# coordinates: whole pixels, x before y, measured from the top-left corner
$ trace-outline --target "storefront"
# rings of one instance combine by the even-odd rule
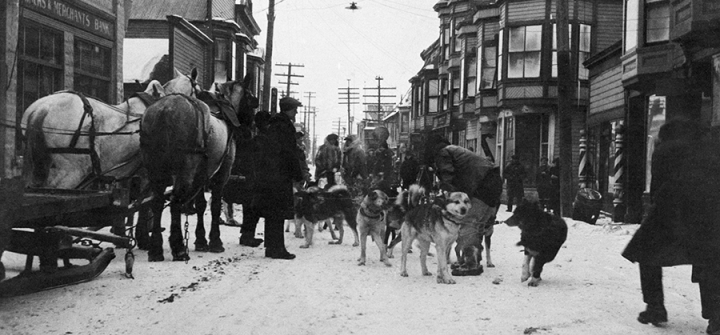
[[[7,79],[5,92],[0,99],[3,108],[0,112],[3,123],[2,136],[5,144],[2,148],[3,176],[16,175],[21,164],[22,147],[22,133],[20,124],[24,110],[37,99],[60,90],[71,89],[113,104],[122,99],[122,81],[120,77],[122,44],[125,30],[127,9],[132,1],[94,0],[81,1],[69,0],[11,0],[2,2],[0,21],[2,28],[2,41],[5,47],[2,60],[7,69],[1,77]]]

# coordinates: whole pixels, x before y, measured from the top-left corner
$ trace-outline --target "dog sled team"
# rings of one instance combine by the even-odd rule
[[[420,253],[421,275],[432,276],[426,264],[430,246],[434,243],[438,266],[436,273],[437,283],[454,284],[453,276],[480,275],[483,250],[487,267],[494,267],[491,256],[491,239],[504,182],[498,166],[476,153],[433,136],[425,144],[422,162],[403,147],[396,161],[382,138],[378,149],[365,152],[356,136],[347,136],[341,148],[338,135],[328,135],[315,158],[315,182],[310,182],[311,175],[302,146],[303,133],[296,133],[294,121],[300,101],[287,97],[280,100],[280,113],[254,112],[259,102],[246,88],[250,78],[215,85],[213,89],[205,92],[196,83],[197,73],[181,74],[163,86],[156,82],[149,83],[146,93],[113,107],[75,92],[60,92],[38,100],[26,110],[23,122],[27,127],[26,162],[23,173],[27,184],[35,187],[84,188],[102,184],[105,180],[128,181],[154,193],[152,223],[136,225],[138,247],[149,250],[149,261],[163,261],[161,214],[169,197],[171,210],[170,244],[174,261],[189,260],[187,222],[183,239],[179,214],[202,213],[207,205],[203,191],[211,190],[211,224],[208,238],[199,214],[195,234],[195,251],[224,252],[219,227],[222,198],[230,211],[234,202],[243,206],[240,245],[255,247],[265,243],[265,257],[290,260],[296,257],[285,248],[283,228],[286,220],[295,220],[295,236],[306,239],[301,249],[313,246],[313,230],[327,227],[334,239],[329,244],[342,244],[345,237],[344,221],[353,233],[353,246],[361,246],[357,265],[366,265],[368,235],[378,248],[381,262],[389,267],[395,245],[401,243],[400,275],[407,277],[407,257],[415,241]],[[651,211],[623,253],[624,258],[639,263],[643,298],[648,308],[637,317],[639,322],[660,325],[668,320],[663,298],[662,266],[693,265],[692,281],[699,283],[703,318],[709,319],[707,333],[720,335],[720,192],[720,136],[689,121],[668,121],[660,130],[660,141],[652,157]],[[567,237],[567,225],[558,213],[558,198],[540,196],[553,210],[551,214],[536,202],[522,200],[505,224],[520,228],[519,246],[524,247],[521,281],[537,287],[545,264],[554,259]],[[265,241],[254,236],[259,218],[265,218]],[[48,129],[67,129],[68,132],[44,131]],[[225,213],[229,223],[233,220],[232,213]],[[556,194],[549,187],[541,193]],[[141,230],[152,232],[143,237]],[[451,263],[453,245],[455,262]]]

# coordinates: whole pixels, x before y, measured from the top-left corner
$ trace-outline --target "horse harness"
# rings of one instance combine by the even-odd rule
[[[59,93],[69,93],[77,95],[81,100],[83,104],[83,113],[77,129],[73,132],[70,144],[64,148],[48,148],[49,154],[86,154],[90,156],[92,167],[91,173],[79,184],[78,188],[81,188],[90,181],[101,177],[103,173],[100,160],[97,152],[95,148],[95,140],[97,136],[118,135],[132,135],[139,131],[131,132],[120,132],[116,131],[110,132],[98,132],[95,126],[95,116],[94,111],[87,97],[81,92],[70,90],[56,92]],[[157,100],[152,96],[144,92],[137,92],[130,97],[138,97],[147,107]],[[88,136],[89,143],[88,148],[77,148],[76,146],[80,136]],[[131,116],[139,118],[133,120],[128,120],[126,124],[132,122],[139,121],[142,114],[132,113],[128,107],[127,116]],[[90,117],[90,127],[88,133],[83,133],[82,130],[86,117]],[[110,172],[126,164],[121,164],[122,165],[114,167],[109,170]]]

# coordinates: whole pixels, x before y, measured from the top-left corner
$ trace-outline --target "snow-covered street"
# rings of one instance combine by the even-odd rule
[[[569,227],[568,240],[554,261],[546,265],[540,286],[535,288],[520,283],[522,248],[515,246],[521,232],[503,224],[496,226],[492,247],[494,268],[486,268],[482,276],[456,277],[456,285],[438,285],[433,277],[421,277],[418,253],[410,254],[408,261],[409,278],[399,276],[400,251],[397,247],[390,269],[382,264],[374,244],[368,244],[368,264],[362,268],[355,264],[361,250],[346,239],[342,246],[328,245],[330,232],[315,233],[315,244],[309,249],[297,248],[304,242],[285,232],[287,248],[298,256],[292,261],[265,259],[263,247],[251,248],[238,245],[239,228],[222,226],[222,237],[227,251],[221,254],[191,252],[189,263],[175,262],[148,263],[146,251],[136,252],[134,280],[124,278],[123,248],[116,250],[116,257],[105,272],[93,281],[29,295],[0,300],[0,334],[439,334],[703,334],[707,323],[701,318],[698,287],[690,281],[690,266],[666,268],[664,280],[669,321],[663,329],[636,322],[637,313],[644,309],[640,291],[637,267],[619,255],[638,225],[611,225],[609,219],[601,218],[595,226],[566,218]],[[15,254],[6,253],[2,258],[9,271],[21,269],[24,259]],[[503,205],[499,213],[500,221],[510,216]],[[435,258],[431,257],[428,265],[433,274],[436,270]],[[165,242],[165,256],[170,256]],[[261,236],[263,223],[257,229]]]

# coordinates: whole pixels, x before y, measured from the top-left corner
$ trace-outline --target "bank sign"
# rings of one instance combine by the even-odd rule
[[[115,39],[114,28],[114,23],[108,20],[99,17],[66,1],[54,0],[22,0],[23,7],[37,11],[43,14],[59,20],[87,31],[99,36],[113,40]]]

